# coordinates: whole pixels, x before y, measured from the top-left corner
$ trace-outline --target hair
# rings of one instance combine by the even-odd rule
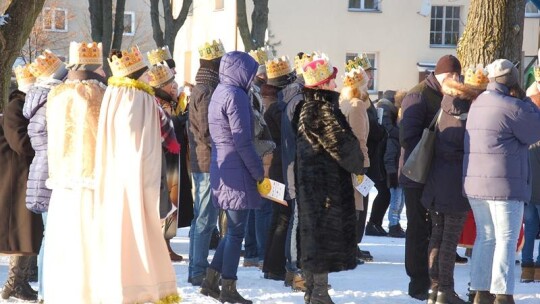
[[[396,108],[400,109],[401,107],[402,102],[404,98],[407,94],[408,92],[405,90],[398,90],[395,95],[394,98],[394,104],[396,107]]]
[[[366,90],[362,90],[359,86],[352,87],[348,86],[344,86],[341,91],[340,94],[340,98],[344,100],[350,100],[354,98],[357,98],[362,100],[366,100],[369,96],[369,95]]]
[[[509,88],[509,95],[516,98],[520,99],[524,99],[526,96],[526,95],[525,91],[521,88],[519,84],[516,83],[510,87]]]

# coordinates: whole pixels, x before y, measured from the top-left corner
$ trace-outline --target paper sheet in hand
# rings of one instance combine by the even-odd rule
[[[365,197],[368,195],[372,187],[373,188],[375,184],[374,183],[367,175],[366,175],[361,176],[363,177],[361,181],[360,181],[357,179],[355,183],[355,189],[358,191]]]
[[[258,190],[262,197],[268,199],[286,206],[289,204],[284,200],[285,190],[285,185],[276,181],[266,178],[265,178],[263,182],[258,185]]]

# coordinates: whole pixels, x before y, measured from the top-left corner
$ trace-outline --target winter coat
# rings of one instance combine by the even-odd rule
[[[261,160],[257,154],[253,143],[252,112],[247,92],[258,68],[258,63],[246,53],[234,51],[224,55],[221,61],[219,74],[220,82],[212,96],[208,112],[209,129],[212,143],[210,170],[210,179],[213,202],[215,206],[225,210],[229,209],[233,210],[254,209],[260,208],[262,202],[256,183],[264,178],[264,173]]]
[[[368,152],[370,161],[369,160],[370,165],[367,174],[373,181],[382,181],[386,179],[386,173],[384,169],[384,152],[386,147],[387,133],[384,127],[380,124],[378,122],[377,110],[371,100],[367,111],[369,122],[369,133],[367,143]]]
[[[251,105],[253,113],[254,144],[258,155],[262,158],[267,155],[272,153],[276,149],[276,144],[273,140],[266,122],[264,118],[264,113],[263,98],[260,93],[260,86],[255,85],[255,80],[250,89],[249,96],[251,101]],[[265,174],[267,177],[267,172],[265,167]]]
[[[464,194],[470,198],[489,200],[506,200],[529,201],[531,197],[531,176],[529,168],[529,160],[528,149],[530,145],[540,140],[540,111],[528,98],[522,100],[509,96],[509,90],[506,86],[496,83],[489,83],[486,92],[482,93],[471,106],[466,126],[465,141],[465,154],[463,167],[464,187]]]
[[[281,128],[282,110],[279,105],[277,95],[280,88],[270,85],[263,85],[262,88],[261,93],[264,106],[264,119],[270,132],[272,139],[276,145],[274,152],[268,155],[263,158],[263,163],[265,171],[265,176],[267,176],[271,179],[278,181],[282,183],[284,182],[282,166],[281,143]]]
[[[193,206],[192,185],[187,160],[188,151],[188,140],[186,123],[188,119],[188,113],[185,112],[171,117],[174,126],[174,130],[177,140],[180,144],[181,148],[179,155],[169,154],[171,153],[166,154],[168,164],[180,161],[179,179],[178,208],[178,228],[190,226],[193,218]]]
[[[423,192],[421,202],[427,209],[443,213],[450,213],[465,212],[471,209],[468,200],[463,195],[463,184],[462,180],[463,170],[464,140],[465,128],[468,113],[472,102],[482,91],[477,90],[449,78],[443,84],[442,88],[444,95],[441,105],[442,112],[439,123],[436,130],[436,137],[434,151],[434,155],[426,183]]]
[[[354,199],[354,190],[351,180],[351,174],[361,174],[363,170],[363,155],[358,141],[338,106],[339,92],[304,88],[304,99],[299,116],[296,152],[297,180],[301,249],[301,261],[302,269],[315,273],[332,272],[353,269],[357,266],[356,255],[357,251],[356,218]]]
[[[13,91],[9,97],[9,101],[4,110],[4,115],[0,117],[0,169],[0,217],[0,254],[14,254],[37,255],[40,249],[43,233],[43,225],[41,216],[31,212],[26,207],[26,188],[29,170],[34,154],[27,132],[28,122],[22,113],[25,97],[24,93],[20,91]]]
[[[529,151],[529,159],[531,167],[531,177],[532,193],[530,202],[536,204],[540,204],[540,141],[530,146]]]
[[[367,109],[370,105],[370,100],[362,100],[358,98],[353,98],[350,100],[340,100],[340,108],[350,125],[353,132],[359,142],[361,151],[364,159],[363,164],[364,168],[368,168],[370,165],[367,145],[367,140],[369,132],[369,121],[367,113]],[[358,191],[354,191],[355,204],[356,210],[363,210],[363,196]],[[352,178],[356,178],[354,174]]]
[[[196,78],[197,83],[192,90],[188,107],[189,117],[189,126],[188,130],[189,146],[189,155],[191,172],[198,173],[208,173],[210,164],[211,146],[210,134],[208,127],[208,108],[213,93],[219,82],[219,77],[216,72],[208,68],[201,67],[198,72]]]
[[[377,109],[383,109],[383,113],[382,124],[386,131],[388,135],[384,154],[383,159],[384,167],[387,174],[397,173],[399,166],[400,147],[399,140],[399,128],[397,125],[398,110],[393,103],[386,99],[381,99],[375,105]]]
[[[442,99],[441,87],[433,72],[426,79],[410,90],[403,100],[401,109],[402,117],[399,128],[400,136],[400,142],[402,149],[400,159],[400,168],[404,164],[415,147],[420,140],[424,129],[428,127],[436,113],[438,112]],[[422,188],[423,185],[412,181],[400,172],[399,180],[401,187],[412,188]]]
[[[31,165],[28,178],[26,203],[28,208],[32,211],[38,213],[47,212],[52,189],[47,188],[45,184],[48,177],[48,161],[47,154],[48,140],[46,114],[46,105],[48,93],[52,87],[62,83],[59,81],[51,80],[47,83],[38,83],[30,89],[26,97],[23,110],[23,114],[30,122],[28,128],[28,133],[35,155]]]
[[[296,197],[295,161],[296,157],[296,146],[297,122],[293,122],[295,114],[300,112],[297,109],[303,98],[303,90],[302,77],[299,77],[295,82],[287,86],[278,93],[279,104],[282,109],[281,130],[281,138],[282,168],[284,180],[286,187],[286,199],[295,199]]]

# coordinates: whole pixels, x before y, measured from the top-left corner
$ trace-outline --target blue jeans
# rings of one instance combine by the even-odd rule
[[[389,209],[388,210],[388,214],[389,226],[393,226],[399,224],[402,211],[405,203],[403,194],[403,190],[400,186],[396,188],[389,188],[391,196],[390,201]]]
[[[240,253],[245,232],[245,228],[249,211],[250,210],[225,210],[227,218],[227,231],[225,237],[220,242],[210,266],[213,269],[222,274],[222,279],[237,280],[237,271],[240,258]]]
[[[536,236],[538,233],[540,222],[540,204],[535,204],[529,203],[525,205],[524,212],[524,220],[525,224],[524,233],[524,245],[522,251],[522,265],[530,265],[534,263],[534,257],[533,257],[535,241]],[[538,248],[538,255],[536,259],[536,265],[540,267],[540,242]]]
[[[296,198],[292,200],[286,200],[290,206],[291,210],[291,217],[289,222],[288,231],[286,242],[286,250],[285,254],[287,259],[286,268],[289,271],[298,271],[297,264],[298,256],[297,243],[298,219],[298,210],[296,202]]]
[[[188,277],[191,278],[204,275],[209,264],[208,261],[209,246],[212,233],[216,227],[219,210],[213,206],[211,199],[210,173],[192,173],[194,205],[194,217],[191,223],[190,231],[189,262]]]
[[[244,242],[245,253],[244,258],[256,261],[264,261],[266,248],[266,244],[272,217],[272,202],[263,198],[264,202],[260,209],[256,209],[248,210],[249,213],[247,219],[245,235],[245,244]]]
[[[44,229],[44,233],[43,237],[42,242],[38,256],[37,267],[38,265],[38,299],[44,299],[43,278],[43,263],[44,251],[45,237],[45,233],[47,218],[47,212],[43,212],[45,213],[42,213],[42,217]],[[71,240],[74,241],[76,240]]]
[[[493,294],[506,294],[510,295],[514,293],[514,281],[515,255],[518,239],[523,217],[524,203],[520,201],[504,201],[482,200],[468,198],[475,218],[476,226],[476,240],[473,248],[471,270],[471,290],[489,291]]]

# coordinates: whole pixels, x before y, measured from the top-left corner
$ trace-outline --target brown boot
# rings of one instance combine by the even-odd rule
[[[523,283],[529,283],[534,281],[535,271],[535,269],[533,265],[527,265],[523,264],[522,266],[521,281]]]
[[[7,299],[11,297],[26,301],[37,301],[37,293],[31,287],[28,283],[26,274],[25,273],[25,268],[29,260],[27,256],[10,256],[10,262],[7,281],[2,290],[1,295],[1,299]]]
[[[535,266],[534,277],[535,282],[540,282],[540,265],[536,265],[538,266]]]
[[[305,292],[307,288],[306,287],[306,283],[304,278],[301,273],[295,273],[292,280],[292,285],[291,287],[293,291],[298,291]]]
[[[473,304],[493,304],[494,302],[494,295],[493,295],[488,291],[481,291],[479,290],[475,292],[475,296]]]
[[[183,260],[183,258],[182,256],[175,253],[172,248],[170,244],[170,239],[165,239],[165,241],[167,245],[168,250],[170,258],[172,262],[179,262]]]
[[[497,294],[494,302],[492,303],[497,304],[515,304],[515,302],[513,296],[514,295]]]

